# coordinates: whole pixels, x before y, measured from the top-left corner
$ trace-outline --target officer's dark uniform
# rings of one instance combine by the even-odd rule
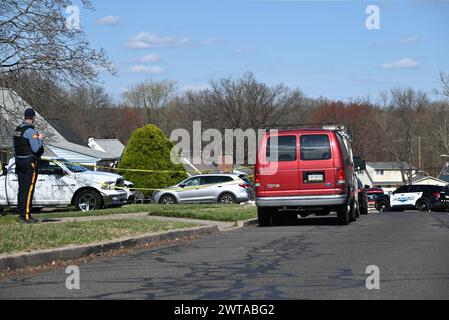
[[[19,187],[18,194],[18,199],[19,221],[27,223],[32,222],[36,222],[36,220],[31,217],[32,202],[37,178],[39,161],[44,151],[42,140],[39,139],[39,135],[32,124],[25,122],[16,128],[15,133],[13,138],[15,155],[16,173],[18,176]],[[25,119],[35,118],[35,112],[31,109],[27,109],[25,112]]]

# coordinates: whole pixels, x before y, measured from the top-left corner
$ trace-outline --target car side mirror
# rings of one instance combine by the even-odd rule
[[[372,187],[368,185],[363,186],[366,188],[364,189],[370,189]]]
[[[179,187],[184,188],[185,186],[185,184],[180,184]]]

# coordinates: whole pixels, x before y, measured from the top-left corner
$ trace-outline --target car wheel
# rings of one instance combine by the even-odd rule
[[[358,205],[356,201],[353,201],[350,207],[350,222],[355,222],[357,219],[359,215],[358,210]]]
[[[236,203],[236,199],[235,198],[232,194],[228,193],[222,194],[219,198],[218,202],[221,204],[234,204]]]
[[[430,203],[428,201],[424,200],[420,200],[419,202],[418,200],[417,206],[416,206],[419,211],[424,212],[429,212],[431,208]]]
[[[258,208],[258,222],[260,227],[266,227],[272,225],[272,213],[270,209],[264,208]]]
[[[159,203],[165,205],[169,205],[176,204],[176,200],[173,196],[167,195],[165,196],[164,196],[160,199]]]
[[[379,201],[379,202],[375,204],[375,206],[376,210],[380,213],[383,213],[387,208],[388,207],[386,202],[384,201]]]
[[[84,212],[101,209],[102,204],[102,199],[99,193],[93,190],[84,190],[79,193],[76,197],[75,202],[76,209]]]
[[[348,204],[347,205],[337,211],[337,218],[340,225],[348,225],[350,221],[350,216],[351,206],[352,205]]]

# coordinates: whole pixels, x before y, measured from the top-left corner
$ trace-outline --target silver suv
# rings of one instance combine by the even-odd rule
[[[204,174],[191,177],[174,186],[169,187],[153,192],[153,202],[162,204],[191,203],[216,203],[229,204],[246,202],[254,199],[254,195],[251,182],[245,175],[227,174]]]

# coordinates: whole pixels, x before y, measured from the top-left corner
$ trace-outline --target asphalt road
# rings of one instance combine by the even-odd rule
[[[82,298],[103,299],[311,299],[449,299],[449,213],[437,213],[403,212],[397,213],[371,214],[348,226],[338,226],[332,217],[302,219],[293,225],[284,225],[267,228],[251,227],[208,236],[202,239],[177,245],[135,252],[128,255],[93,261],[80,266],[80,290],[68,291],[65,285],[67,275],[64,269],[25,277],[3,280],[0,284],[0,299]],[[374,264],[380,269],[380,290],[370,290],[366,289],[366,267]]]

